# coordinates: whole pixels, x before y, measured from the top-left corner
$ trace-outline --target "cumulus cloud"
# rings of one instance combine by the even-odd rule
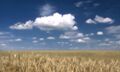
[[[120,34],[114,34],[113,36],[117,38],[118,39],[120,39]]]
[[[97,34],[98,35],[102,35],[105,34],[101,31],[98,31]]]
[[[101,5],[98,3],[94,3],[93,6],[96,7]]]
[[[1,32],[0,30],[0,35],[9,35],[11,33],[9,32]]]
[[[77,42],[80,43],[85,43],[86,41],[82,39],[77,39]]]
[[[52,40],[56,38],[54,37],[51,36],[47,37],[47,39]]]
[[[32,21],[30,20],[25,23],[18,23],[11,26],[9,27],[12,29],[22,30],[27,29],[32,29],[33,27],[38,28],[41,30],[47,31],[59,29],[60,30],[77,30],[78,28],[79,27],[75,26],[76,21],[75,23],[75,17],[71,14],[63,14],[63,15],[59,13],[54,13],[53,15],[40,17],[36,18],[35,21]]]
[[[37,37],[32,37],[33,40],[37,39]]]
[[[7,44],[3,43],[0,44],[2,46],[7,46]]]
[[[98,45],[101,46],[110,46],[111,44],[111,46],[117,41],[114,41],[108,38],[106,38],[102,41],[103,40],[99,41]]]
[[[66,14],[62,15],[58,13],[55,13],[51,16],[36,18],[36,19],[34,23],[34,26],[40,28],[42,30],[48,30],[61,29],[73,29],[73,28],[75,24],[75,20],[74,22],[75,17],[74,16],[70,14]]]
[[[2,38],[7,39],[15,37],[14,36],[11,32],[1,31],[0,32],[0,39],[4,39]]]
[[[103,17],[96,15],[94,19],[89,18],[89,19],[86,20],[86,23],[89,24],[93,24],[102,23],[111,24],[115,21],[114,20],[108,17]]]
[[[13,41],[19,42],[23,40],[20,38],[18,38]]]
[[[86,43],[90,41],[91,39],[88,37],[84,37],[82,38],[70,39],[71,42],[84,43]]]
[[[85,6],[86,8],[86,5],[92,3],[92,1],[90,0],[86,0],[88,1],[79,1],[73,4],[77,7],[80,7]]]
[[[64,42],[57,42],[57,44],[66,45],[64,44],[69,44],[69,42],[68,42],[62,41]]]
[[[11,32],[1,31],[0,32],[0,39],[1,43],[3,40],[7,42],[9,38],[10,39],[15,37],[14,36]]]
[[[81,1],[77,2],[75,4],[76,7],[79,7],[83,5],[83,2]]]
[[[38,39],[41,41],[42,41],[45,39],[43,38]]]
[[[73,26],[72,30],[78,30],[78,27],[77,26]]]
[[[96,34],[92,33],[88,33],[90,34],[85,34],[85,36],[94,36]]]
[[[46,16],[51,15],[54,11],[55,13],[55,7],[49,4],[47,4],[43,5],[40,9],[40,15],[42,16]]]
[[[116,40],[116,44],[120,45],[120,40],[118,40],[117,42]]]
[[[86,23],[91,24],[96,24],[96,22],[94,20],[90,19],[86,20]]]
[[[113,23],[113,20],[111,18],[107,17],[106,18],[96,15],[95,19],[94,20],[99,23]]]
[[[10,29],[11,29],[24,30],[28,29],[32,29],[33,27],[33,21],[30,20],[25,23],[23,23],[19,22],[11,26],[10,25]]]
[[[86,36],[82,33],[75,31],[67,31],[69,32],[65,32],[65,33],[60,35],[59,38],[62,39],[66,39],[70,41],[71,42],[84,43],[89,42],[87,41],[92,40],[90,38]]]
[[[7,41],[12,42],[20,42],[24,40],[20,38],[15,38],[17,39],[10,39]]]
[[[111,34],[116,34],[120,33],[120,25],[116,26],[111,26],[106,28],[107,32]]]
[[[102,42],[104,43],[100,43],[99,46],[110,46],[112,44],[106,43]]]
[[[105,28],[107,33],[109,34],[113,34],[110,36],[113,36],[118,39],[120,39],[120,25],[116,26],[110,26],[106,28]]]
[[[60,37],[58,38],[63,39],[70,39],[70,37],[66,35],[60,35]]]
[[[73,39],[81,37],[84,37],[84,35],[85,34],[74,31],[67,31],[69,32],[65,32],[65,33],[60,35],[59,38],[62,39]]]
[[[38,43],[38,41],[36,40],[31,41],[34,43]]]
[[[84,37],[83,40],[90,40],[90,37]]]
[[[76,40],[78,43],[86,43],[92,40],[91,39],[90,37],[82,37],[84,38],[80,38]]]

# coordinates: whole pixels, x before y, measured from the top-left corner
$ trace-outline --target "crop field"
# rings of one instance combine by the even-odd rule
[[[5,51],[7,52],[1,51],[0,54],[0,72],[120,72],[120,51]]]

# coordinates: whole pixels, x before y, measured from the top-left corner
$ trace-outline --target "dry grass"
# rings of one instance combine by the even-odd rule
[[[30,52],[1,52],[0,55],[0,72],[120,72],[120,53],[118,52],[108,52],[90,51],[68,51],[70,52],[62,51],[54,51],[56,52],[48,51],[42,51],[38,52],[36,51],[32,52],[32,51]]]

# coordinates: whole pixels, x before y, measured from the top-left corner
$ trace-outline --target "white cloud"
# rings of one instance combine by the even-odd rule
[[[92,3],[92,1],[90,0],[86,0],[88,1],[79,1],[74,4],[76,7],[82,7],[82,6],[86,7],[86,5]]]
[[[101,5],[98,3],[94,3],[93,6],[96,7]]]
[[[8,42],[20,42],[24,40],[20,38],[15,38],[17,39],[9,39]]]
[[[107,42],[110,41],[110,40],[111,39],[107,38],[103,41]]]
[[[90,40],[90,37],[84,37],[83,40]]]
[[[36,37],[31,38],[34,40],[38,38]]]
[[[72,30],[78,30],[78,27],[77,26],[73,26]]]
[[[84,37],[84,34],[83,33],[79,33],[75,36],[80,37]]]
[[[62,45],[69,44],[69,42],[57,42],[57,43]]]
[[[36,18],[35,23],[34,21],[34,26],[37,27],[42,30],[48,30],[61,29],[73,29],[74,26],[76,22],[74,21],[75,17],[74,16],[70,14],[66,14],[62,15],[58,13],[54,13],[52,16],[48,16]]]
[[[120,34],[113,34],[113,36],[114,36],[118,39],[120,39]]]
[[[47,37],[47,39],[52,40],[56,38],[54,37],[51,36]]]
[[[10,29],[11,29],[24,30],[28,29],[32,29],[33,27],[33,21],[30,20],[25,23],[21,23],[19,22],[11,26],[10,25]]]
[[[103,17],[96,15],[94,19],[89,18],[89,19],[86,20],[86,23],[91,24],[104,23],[111,24],[115,21],[114,20],[108,17]]]
[[[85,36],[94,36],[96,34],[92,33],[88,33],[90,34],[85,34]]]
[[[40,15],[42,16],[46,16],[51,15],[54,11],[55,13],[55,7],[49,4],[47,4],[43,5],[40,9]]]
[[[98,31],[97,34],[98,35],[102,35],[105,34],[101,31]]]
[[[65,35],[60,35],[59,38],[62,39],[70,39],[70,37]]]
[[[40,28],[38,29],[42,30],[46,31],[59,29],[60,30],[77,30],[78,29],[77,26],[75,26],[76,21],[75,23],[75,17],[71,14],[62,14],[64,15],[57,13],[52,14],[54,15],[41,17],[36,18],[34,22],[30,20],[25,23],[18,23],[9,27],[12,29],[22,30],[27,29],[32,29],[33,27]]]
[[[91,24],[96,24],[96,22],[95,21],[91,19],[87,19],[86,22],[86,23]]]
[[[94,34],[95,33],[90,33],[90,36],[93,36]]]
[[[45,39],[43,38],[38,39],[41,41],[42,41]]]
[[[92,3],[94,1],[90,0],[86,0],[88,1],[85,1],[85,3]]]
[[[100,43],[99,46],[110,46],[112,44],[106,43]]]
[[[34,43],[38,43],[38,41],[36,40],[31,41]]]
[[[68,31],[70,32],[65,32],[65,33],[60,35],[59,38],[62,39],[66,39],[70,41],[71,42],[84,43],[85,43],[91,40],[90,37],[85,36],[84,34],[76,31]]]
[[[77,39],[77,42],[80,43],[85,43],[85,40],[81,39]]]
[[[1,44],[0,45],[3,46],[7,46],[7,44],[3,43]]]
[[[19,42],[23,40],[20,38],[18,38],[13,41]]]
[[[120,45],[120,40],[118,41],[115,42]]]
[[[113,34],[111,36],[115,37],[116,39],[120,39],[120,25],[116,26],[110,26],[106,28],[106,32],[109,34]]]
[[[81,1],[77,2],[75,4],[76,7],[79,7],[83,5],[83,2]]]
[[[1,31],[0,32],[0,39],[7,39],[15,37],[14,36],[11,32]]]
[[[7,32],[1,32],[0,30],[0,35],[9,35],[11,33]]]
[[[84,37],[80,38],[72,39],[69,41],[73,42],[82,43],[86,43],[91,41],[90,37]]]
[[[120,25],[116,26],[111,26],[106,28],[107,32],[111,34],[116,34],[114,33],[119,34],[120,32]]]
[[[81,33],[74,31],[67,31],[69,32],[65,32],[65,33],[60,35],[59,38],[62,39],[73,39],[77,38],[84,37],[83,33]]]
[[[107,17],[106,18],[96,15],[95,19],[94,20],[99,23],[111,23],[109,24],[113,23],[113,20],[111,18]]]

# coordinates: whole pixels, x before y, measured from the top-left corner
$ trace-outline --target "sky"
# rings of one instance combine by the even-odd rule
[[[118,0],[0,0],[0,50],[120,50],[120,1]]]

